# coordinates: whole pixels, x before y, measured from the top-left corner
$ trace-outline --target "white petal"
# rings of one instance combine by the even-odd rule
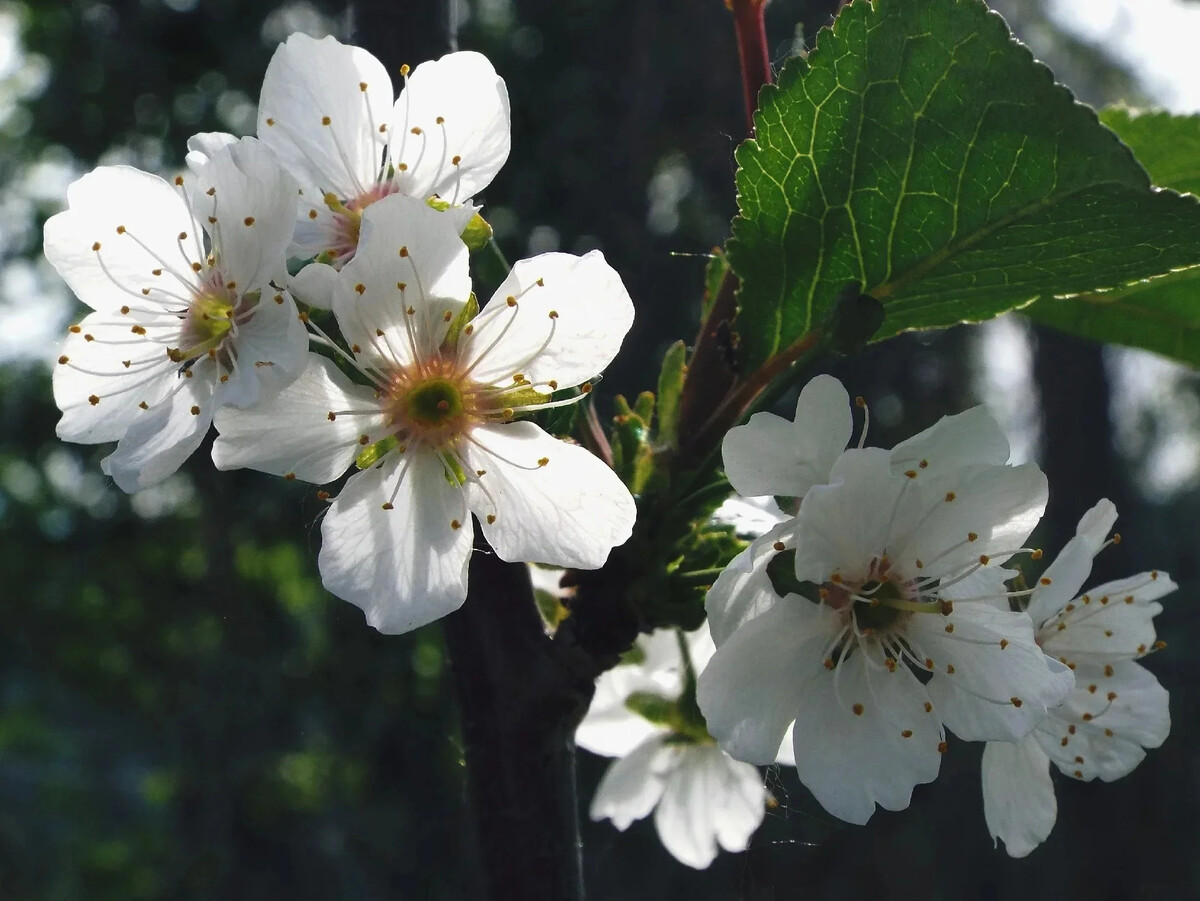
[[[182,384],[173,396],[152,407],[132,423],[119,442],[114,452],[102,460],[102,470],[112,477],[122,490],[132,493],[157,484],[178,470],[179,466],[193,453],[207,433],[215,408],[212,398],[215,376],[213,367],[204,365],[206,360],[193,366],[194,378],[182,379]]]
[[[1091,571],[1094,558],[1103,546],[1117,518],[1117,510],[1110,500],[1102,499],[1081,518],[1076,533],[1042,575],[1042,580],[1036,582],[1027,611],[1037,627],[1058,612],[1079,593]],[[1043,580],[1050,580],[1046,585]]]
[[[295,379],[308,363],[308,331],[299,317],[293,299],[284,291],[264,291],[252,316],[239,327],[236,339],[226,339],[237,359],[237,368],[227,382],[221,385],[218,403],[245,407],[255,403],[262,396],[275,393]]]
[[[379,129],[389,121],[394,94],[386,68],[365,49],[342,44],[331,36],[318,40],[296,32],[275,51],[264,75],[258,110],[258,136],[297,179],[306,194],[319,196],[330,191],[343,200],[357,197],[374,184],[381,162],[387,134]]]
[[[295,382],[276,395],[247,410],[226,407],[218,411],[215,422],[219,435],[213,446],[213,460],[218,469],[252,468],[277,475],[291,474],[304,481],[321,484],[335,480],[347,470],[363,447],[359,437],[367,433],[369,445],[383,436],[385,417],[372,390],[350,382],[329,359],[310,353],[307,367]],[[343,411],[364,411],[364,415],[353,415]]]
[[[403,191],[424,200],[434,194],[453,204],[462,203],[489,184],[508,157],[511,142],[509,102],[505,84],[485,57],[473,51],[451,53],[438,60],[421,63],[411,74],[394,107],[390,127],[390,154],[398,172],[397,181]]]
[[[468,252],[449,219],[422,202],[403,195],[392,195],[369,206],[363,214],[361,238],[354,259],[342,269],[334,293],[333,308],[345,339],[360,349],[355,351],[360,360],[390,368],[433,356],[447,333],[451,319],[462,309],[471,293]]]
[[[846,447],[852,433],[852,419],[848,395],[841,382],[832,376],[820,375],[808,382],[800,393],[793,422],[770,413],[757,413],[744,425],[733,428],[726,435],[722,445],[724,468],[732,486],[741,496],[776,495],[802,497],[813,485],[826,483],[834,463]]]
[[[1003,465],[1008,462],[1010,451],[1008,440],[999,425],[984,406],[978,406],[955,415],[942,417],[935,425],[896,445],[892,451],[892,465],[895,472],[915,470],[924,476],[941,475],[958,468],[983,464]]]
[[[919,477],[913,481],[914,490],[908,497],[916,501],[916,507],[895,518],[895,526],[889,539],[888,552],[892,560],[911,566],[915,560],[925,561],[924,575],[935,576],[959,572],[985,555],[990,558],[989,566],[1001,564],[1012,556],[1013,551],[1022,547],[1044,512],[1048,494],[1046,477],[1035,464],[1025,464],[1018,466],[992,466],[966,467],[926,480]]]
[[[640,674],[633,684],[623,677],[637,670],[635,666],[619,666],[606,672],[597,680],[596,691],[587,713],[576,729],[575,740],[578,746],[595,754],[610,757],[625,756],[651,736],[662,733],[663,729],[628,708],[624,702],[635,691],[658,691],[658,686]]]
[[[283,285],[287,279],[286,251],[291,240],[297,213],[297,182],[279,164],[268,149],[255,139],[247,137],[219,149],[194,178],[193,202],[205,217],[218,265],[243,294],[256,289],[267,290],[271,280]]]
[[[68,187],[69,209],[50,218],[45,225],[44,254],[78,297],[95,310],[114,312],[124,305],[135,307],[158,307],[163,297],[156,291],[148,298],[141,289],[164,289],[187,298],[188,287],[197,283],[189,264],[200,260],[199,227],[193,220],[179,190],[156,176],[126,166],[97,168]],[[177,239],[180,233],[188,235],[182,242]]]
[[[794,728],[794,722],[787,730],[784,735],[777,753],[775,762],[780,765],[795,767]]]
[[[295,276],[290,276],[287,283],[289,290],[296,299],[312,308],[327,310],[332,309],[333,297],[338,280],[338,271],[329,265],[317,263],[306,264]]]
[[[640,634],[633,647],[643,655],[641,662],[620,664],[605,672],[596,680],[595,692],[587,713],[576,730],[575,739],[579,746],[602,756],[624,756],[652,735],[663,732],[665,728],[653,724],[629,708],[625,701],[636,692],[650,692],[674,700],[682,690],[682,664],[675,629],[659,629],[648,635]]]
[[[795,719],[804,695],[811,691],[817,674],[824,671],[821,656],[824,647],[840,628],[840,619],[834,612],[791,594],[780,603],[741,627],[720,646],[704,671],[698,676],[697,699],[710,731],[724,750],[739,760],[762,765],[773,763],[787,726]]]
[[[164,345],[131,333],[135,320],[113,323],[121,316],[107,313],[92,313],[79,323],[77,332],[69,332],[60,356],[53,372],[54,399],[63,414],[56,430],[61,439],[81,443],[97,443],[120,439],[129,427],[147,414],[138,404],[155,405],[176,382],[179,366],[167,357]]]
[[[761,777],[755,767],[732,759],[718,748],[710,745],[695,745],[681,747],[679,762],[667,778],[665,789],[655,812],[655,824],[660,838],[669,853],[685,865],[698,869],[706,868],[717,855],[718,845],[731,853],[745,850],[753,833],[761,823],[765,810],[765,791]]]
[[[799,778],[828,812],[848,822],[863,824],[872,816],[876,804],[892,811],[908,807],[914,785],[932,781],[939,771],[943,733],[935,715],[925,709],[927,698],[923,687],[906,667],[887,669],[869,662],[865,652],[853,653],[832,672],[824,669],[804,687],[797,712],[794,739],[795,760]]]
[[[1163,610],[1157,600],[1178,588],[1166,572],[1154,571],[1099,585],[1065,607],[1059,615],[1046,623],[1040,633],[1043,649],[1050,655],[1072,662],[1089,661],[1100,664],[1138,657],[1154,645],[1156,636],[1152,618]]]
[[[796,575],[801,581],[826,582],[834,571],[849,576],[863,575],[870,561],[888,550],[887,539],[894,520],[905,517],[890,515],[910,485],[910,480],[891,474],[888,452],[875,448],[847,451],[839,457],[831,473],[832,484],[815,486],[806,495],[796,518]]]
[[[520,374],[539,387],[554,379],[561,388],[578,385],[600,373],[614,358],[633,321],[634,308],[623,282],[598,250],[580,257],[563,253],[549,253],[518,262],[473,324],[472,334],[465,336],[460,344],[460,356],[475,368],[472,376],[477,382],[496,385],[512,385],[514,374]]]
[[[666,774],[674,763],[675,749],[663,745],[663,736],[653,736],[626,756],[617,760],[609,767],[598,786],[589,809],[591,820],[610,819],[618,830],[624,831],[635,821],[648,815],[662,796]]]
[[[791,519],[790,515],[784,514],[773,497],[752,497],[746,498],[734,496],[725,500],[710,516],[710,521],[715,524],[732,526],[739,537],[756,538],[783,522]]]
[[[736,556],[721,573],[707,594],[705,605],[713,640],[720,644],[727,640],[737,628],[773,607],[780,599],[773,586],[766,567],[779,551],[775,544],[782,544],[785,549],[794,547],[794,521],[788,520],[765,534]]]
[[[195,174],[199,172],[217,152],[228,145],[236,143],[240,139],[229,133],[212,132],[210,133],[198,133],[190,137],[187,142],[187,153],[185,159],[186,165]]]
[[[537,562],[591,570],[602,566],[612,548],[628,540],[636,517],[636,506],[628,490],[611,469],[584,448],[555,439],[528,421],[477,427],[460,450],[467,468],[477,474],[468,484],[469,507],[479,516],[483,531],[494,550],[503,560]]]
[[[405,633],[460,608],[466,596],[468,563],[471,551],[472,531],[462,490],[448,483],[442,464],[433,451],[419,450],[400,460],[394,453],[381,466],[353,475],[332,505],[322,524],[322,546],[318,560],[323,582],[330,592],[364,609],[369,625],[387,634]],[[393,509],[382,509],[385,503],[393,504]]]
[[[926,687],[942,721],[961,739],[1015,741],[1024,737],[1045,717],[1047,709],[1058,705],[1075,684],[1069,669],[1044,655],[1034,640],[1031,622],[1023,613],[1002,611],[983,603],[959,602],[949,615],[918,613],[909,620],[906,629],[913,648],[932,659],[934,675]]]
[[[1057,806],[1046,754],[1031,735],[1019,743],[987,742],[982,757],[982,782],[985,818],[992,839],[1003,839],[1008,855],[1015,858],[1025,857],[1047,838],[1056,820]]]
[[[1151,672],[1133,661],[1122,661],[1108,666],[1081,664],[1075,669],[1077,685],[1064,704],[1051,712],[1050,718],[1036,733],[1048,755],[1064,773],[1075,778],[1089,780],[1097,777],[1110,782],[1131,772],[1145,756],[1145,748],[1159,747],[1170,732],[1169,696]]]

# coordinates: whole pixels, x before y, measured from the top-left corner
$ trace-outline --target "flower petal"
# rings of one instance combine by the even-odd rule
[[[718,748],[710,745],[690,745],[680,749],[678,763],[667,777],[664,792],[655,812],[655,823],[659,837],[668,851],[680,862],[697,869],[706,868],[717,855],[718,845],[731,852],[743,851],[764,817],[766,792],[759,771],[753,766],[732,759]]]
[[[563,253],[549,253],[518,262],[473,324],[472,334],[463,336],[459,355],[473,367],[474,381],[494,385],[511,385],[518,373],[543,390],[551,382],[562,388],[578,385],[600,373],[614,358],[633,322],[634,308],[623,282],[598,250],[580,257]]]
[[[720,645],[705,670],[698,676],[697,699],[711,733],[725,751],[740,760],[759,765],[774,763],[785,730],[796,717],[804,695],[811,691],[818,673],[822,672],[822,649],[842,628],[838,614],[791,594],[770,609],[739,628]]]
[[[989,565],[1001,564],[1023,545],[1044,512],[1048,496],[1047,480],[1035,464],[1024,464],[1019,466],[992,466],[964,467],[928,480],[919,477],[913,481],[914,508],[895,518],[895,529],[889,537],[888,553],[892,560],[910,566],[917,560],[925,561],[923,574],[931,577],[956,573],[974,565],[983,556],[989,557]]]
[[[982,757],[982,781],[985,819],[993,839],[1003,839],[1008,855],[1015,858],[1025,857],[1047,838],[1056,821],[1057,805],[1046,754],[1031,735],[1018,743],[987,742]]]
[[[801,581],[826,582],[833,572],[863,576],[870,561],[888,551],[887,540],[894,521],[905,517],[890,514],[902,500],[911,480],[891,474],[888,452],[875,448],[848,450],[838,458],[830,474],[831,484],[814,486],[806,495],[796,518],[796,575]]]
[[[800,393],[793,422],[770,413],[757,413],[744,425],[733,428],[726,434],[722,446],[724,468],[732,486],[742,496],[776,495],[802,497],[813,485],[826,483],[834,463],[844,450],[851,437],[852,421],[848,395],[841,382],[832,376],[820,375],[808,382]]]
[[[309,340],[307,330],[298,315],[294,301],[285,291],[269,291],[263,293],[251,317],[240,326],[232,347],[237,359],[237,366],[227,382],[222,384],[218,399],[219,403],[247,407],[257,402],[261,396],[275,393],[296,378],[307,365]]]
[[[713,640],[719,644],[725,642],[740,626],[765,612],[776,604],[780,599],[773,586],[767,569],[769,562],[781,551],[776,545],[782,545],[784,549],[795,547],[794,520],[787,520],[754,541],[728,564],[707,593],[705,605]]]
[[[185,302],[173,301],[160,292],[189,296],[189,288],[198,282],[189,264],[201,261],[200,233],[179,190],[158,177],[127,166],[98,167],[68,187],[68,209],[48,219],[44,233],[44,254],[78,297],[95,310],[114,312],[123,306],[182,309]]]
[[[486,57],[476,52],[464,51],[447,54],[438,60],[422,63],[411,73],[395,105],[390,126],[390,153],[402,191],[424,201],[434,194],[452,204],[461,204],[490,183],[509,156],[511,143],[509,102],[505,84]]]
[[[391,195],[371,205],[363,213],[361,238],[354,259],[342,269],[333,297],[333,309],[344,336],[361,361],[389,369],[433,357],[446,335],[452,318],[464,307],[471,291],[467,248],[455,231],[451,220],[422,202],[403,195]]]
[[[1074,677],[1066,667],[1044,655],[1035,642],[1030,621],[1024,613],[1002,611],[982,602],[959,602],[948,615],[921,613],[913,615],[906,626],[906,636],[915,652],[932,660],[933,676],[926,688],[944,724],[963,740],[1019,741],[1046,716],[1047,709],[1059,705],[1074,685]]]
[[[467,483],[468,502],[481,521],[483,531],[494,550],[503,560],[535,562],[585,569],[602,567],[612,548],[625,542],[631,535],[637,509],[629,491],[610,468],[584,448],[555,439],[529,421],[476,427],[461,451],[465,465],[476,475]]]
[[[1157,600],[1178,588],[1166,572],[1152,571],[1097,586],[1064,608],[1060,614],[1046,623],[1039,634],[1046,653],[1071,663],[1087,661],[1102,664],[1140,656],[1153,646],[1156,637],[1153,619],[1163,609]]]
[[[891,811],[908,807],[914,785],[932,781],[939,771],[943,733],[935,715],[928,711],[923,687],[905,666],[890,670],[869,661],[866,653],[858,651],[838,665],[834,671],[823,670],[806,685],[797,710],[794,743],[796,765],[799,778],[828,812],[848,822],[863,824],[871,817],[877,804]]]
[[[1077,685],[1065,703],[1053,711],[1037,735],[1046,752],[1063,773],[1078,779],[1112,781],[1130,773],[1145,756],[1145,748],[1156,748],[1164,742],[1170,731],[1169,696],[1152,673],[1133,661],[1122,661],[1108,666],[1081,664],[1075,670]]]
[[[156,404],[175,383],[179,366],[168,358],[163,344],[147,339],[140,339],[130,331],[137,321],[115,322],[112,313],[91,313],[69,332],[52,375],[55,402],[64,413],[55,432],[64,440],[88,444],[119,440],[130,426],[145,416],[145,409]]]
[[[1107,499],[1102,499],[1081,518],[1077,531],[1042,575],[1031,596],[1027,612],[1037,627],[1041,625],[1060,610],[1079,593],[1091,572],[1094,559],[1103,546],[1117,518],[1116,507]]]
[[[267,291],[270,282],[285,283],[287,278],[286,251],[291,240],[297,213],[297,182],[279,164],[265,146],[253,138],[247,137],[219,149],[200,170],[194,180],[193,203],[205,218],[205,227],[211,238],[217,264],[243,294],[256,289]]]
[[[896,445],[892,451],[893,471],[916,470],[927,476],[941,475],[958,468],[983,464],[1002,465],[1007,463],[1010,455],[1009,442],[1000,426],[984,406],[977,406],[958,414],[942,417],[935,425]]]
[[[322,524],[322,546],[318,561],[323,583],[330,592],[362,608],[371,626],[387,634],[403,633],[433,621],[459,608],[466,597],[468,564],[471,551],[472,531],[462,490],[447,481],[442,463],[433,451],[418,450],[403,458],[393,454],[381,465],[353,476],[332,504]]]
[[[132,423],[112,453],[101,461],[102,470],[112,477],[122,490],[131,493],[156,485],[178,470],[179,466],[194,452],[205,436],[212,421],[215,405],[212,399],[215,381],[214,367],[208,360],[193,365],[194,378],[180,378],[174,394],[151,407]]]
[[[341,43],[331,36],[318,40],[296,32],[275,50],[265,73],[258,108],[258,136],[300,183],[300,189],[318,201],[328,191],[343,200],[356,198],[373,186],[380,168],[394,93],[386,68],[366,50]]]
[[[187,153],[185,158],[186,166],[196,175],[210,160],[218,152],[225,147],[238,142],[239,138],[229,133],[213,132],[207,133],[198,133],[190,137],[187,142]]]
[[[360,438],[365,434],[369,444],[383,436],[385,417],[372,390],[352,384],[329,359],[310,353],[304,372],[288,387],[249,410],[226,407],[217,412],[215,421],[219,436],[213,444],[213,461],[219,470],[246,467],[283,476],[288,474],[319,485],[335,480],[347,470],[363,447]]]
[[[660,799],[665,787],[665,776],[674,763],[676,750],[665,745],[663,736],[656,735],[649,738],[626,756],[614,761],[601,779],[589,809],[589,817],[595,821],[608,818],[618,830],[623,831],[635,821],[648,815]]]
[[[325,310],[332,309],[333,297],[338,281],[338,271],[331,266],[315,262],[306,265],[287,280],[288,289],[295,299],[313,308]]]

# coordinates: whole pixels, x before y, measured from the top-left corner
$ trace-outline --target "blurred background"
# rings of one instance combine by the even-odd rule
[[[294,30],[358,41],[394,66],[438,56],[457,44],[487,53],[507,82],[513,106],[513,155],[482,201],[508,258],[550,250],[604,249],[639,305],[636,327],[602,386],[600,403],[649,387],[666,344],[696,329],[703,253],[724,240],[735,207],[732,151],[744,135],[736,48],[722,0],[437,0],[248,4],[225,0],[72,0],[2,3],[0,7],[0,899],[460,899],[480,896],[454,711],[438,627],[386,639],[367,627],[359,610],[324,593],[315,572],[319,504],[311,488],[248,472],[216,474],[203,450],[163,486],[126,498],[98,469],[106,450],[58,443],[48,373],[64,328],[83,312],[40,255],[42,222],[63,206],[67,184],[96,164],[126,163],[168,174],[180,166],[186,137],[201,130],[253,131],[259,82],[274,46]],[[895,340],[830,368],[872,403],[872,444],[888,445],[971,403],[988,402],[1009,430],[1018,459],[1037,459],[1050,475],[1051,507],[1037,540],[1052,552],[1072,533],[1079,515],[1103,495],[1117,502],[1124,541],[1100,556],[1093,582],[1158,567],[1181,583],[1157,623],[1168,648],[1147,662],[1171,694],[1173,734],[1133,775],[1112,785],[1057,780],[1059,822],[1048,843],[1021,862],[993,849],[982,818],[978,746],[954,742],[937,783],[917,788],[909,811],[877,814],[866,828],[833,822],[786,770],[767,774],[778,804],[744,855],[722,855],[708,872],[691,872],[665,854],[647,821],[619,834],[608,824],[584,823],[586,874],[593,899],[976,898],[1132,898],[1200,895],[1200,764],[1197,552],[1200,546],[1200,386],[1192,373],[1144,353],[1087,345],[1008,317],[985,326]],[[1014,30],[1083,100],[1200,109],[1200,4],[1181,0],[995,0]],[[773,0],[767,22],[776,62],[807,46],[837,0]],[[580,753],[581,801],[585,808],[607,761]]]

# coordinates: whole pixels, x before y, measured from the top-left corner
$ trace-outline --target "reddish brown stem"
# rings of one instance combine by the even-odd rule
[[[733,14],[743,84],[747,123],[747,135],[753,135],[753,113],[757,109],[759,92],[762,86],[773,82],[773,74],[770,63],[765,26],[765,11],[768,0],[726,0],[726,4]]]

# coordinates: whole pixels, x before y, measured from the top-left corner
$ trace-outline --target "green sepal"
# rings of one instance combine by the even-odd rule
[[[503,407],[510,408],[539,405],[548,402],[553,395],[538,391],[530,386],[523,386],[514,388],[496,397],[495,402]]]
[[[479,314],[479,307],[476,295],[472,292],[464,306],[452,320],[442,344],[444,350],[455,348],[465,326]]]
[[[658,422],[657,427],[657,440],[660,445],[670,447],[676,444],[679,402],[686,374],[686,344],[682,341],[677,341],[669,347],[664,357],[658,380],[657,403]]]
[[[655,725],[670,726],[677,717],[676,704],[674,700],[652,692],[640,691],[632,694],[626,698],[625,705],[628,709]]]
[[[447,453],[440,453],[439,456],[445,468],[443,474],[448,484],[456,488],[465,485],[467,481],[466,473],[458,459],[453,454]]]
[[[367,469],[379,462],[385,455],[399,445],[399,440],[394,436],[387,436],[379,441],[369,445],[362,450],[356,458],[355,463],[358,469],[363,470]]]
[[[480,214],[476,213],[469,222],[460,236],[472,254],[487,247],[493,236],[493,230],[490,225]]]

